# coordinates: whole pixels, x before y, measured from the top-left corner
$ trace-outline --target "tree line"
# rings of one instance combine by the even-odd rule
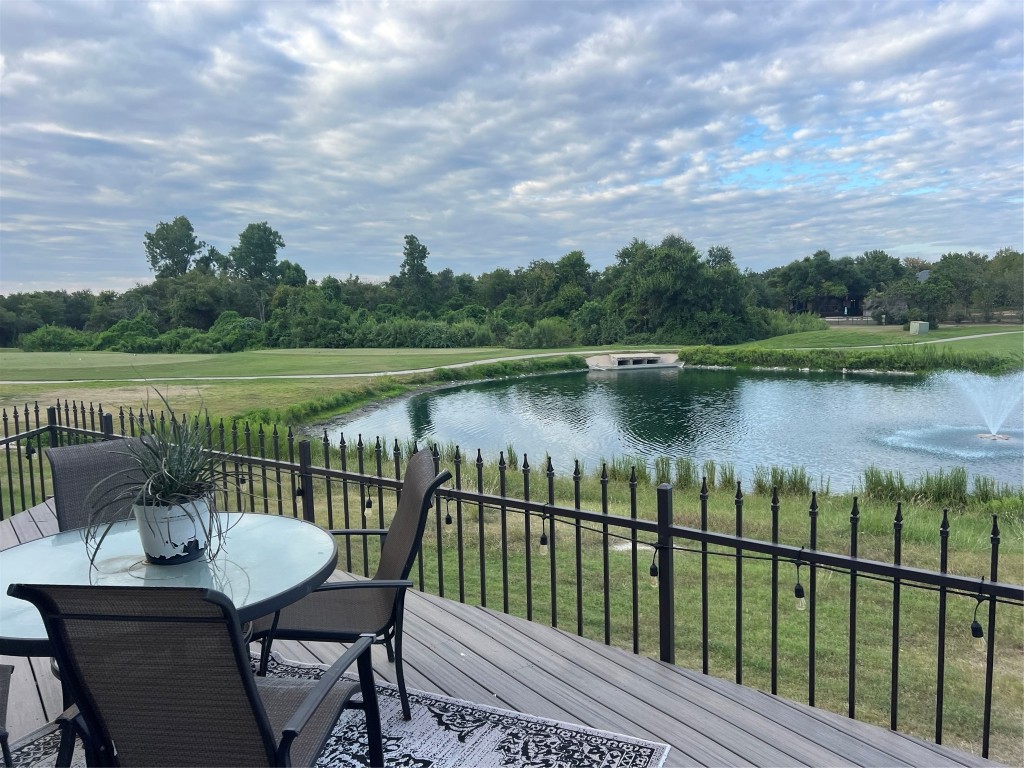
[[[331,276],[311,281],[301,265],[278,258],[285,239],[266,222],[249,224],[226,254],[199,239],[187,217],[179,216],[145,233],[142,246],[155,279],[126,291],[43,291],[0,296],[0,345],[39,351],[83,349],[135,352],[220,352],[262,347],[446,347],[499,346],[535,348],[634,343],[729,344],[822,327],[824,314],[868,315],[892,325],[919,319],[942,321],[1021,319],[1024,303],[1024,258],[1019,250],[1004,248],[991,258],[974,252],[944,254],[933,263],[909,258],[901,260],[878,250],[834,260],[826,250],[760,273],[739,270],[728,246],[713,245],[704,253],[679,235],[669,235],[656,245],[636,239],[618,250],[613,263],[601,271],[593,269],[581,251],[571,251],[555,261],[536,260],[523,267],[501,267],[477,276],[428,269],[429,249],[414,235],[406,235],[398,272],[381,283]]]

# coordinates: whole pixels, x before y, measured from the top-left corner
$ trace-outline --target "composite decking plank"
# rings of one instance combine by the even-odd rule
[[[40,529],[39,525],[27,510],[10,517],[9,521],[19,543],[23,543],[40,538],[44,535]]]
[[[782,699],[784,705],[828,725],[838,734],[842,734],[843,744],[852,737],[866,743],[873,743],[880,749],[913,765],[944,766],[992,766],[991,761],[961,750],[955,750],[929,742],[911,735],[892,731],[886,728],[851,719],[835,713]]]
[[[47,723],[49,719],[46,714],[46,704],[43,693],[36,683],[33,667],[25,657],[0,656],[0,663],[14,665],[14,670],[12,674],[7,717],[7,727],[12,744],[22,736],[37,730]]]
[[[797,709],[796,718],[783,700],[715,678],[697,674],[681,675],[681,668],[655,660],[630,654],[623,658],[621,649],[614,648],[574,635],[562,634],[562,642],[582,646],[622,670],[620,676],[625,685],[657,688],[688,699],[708,708],[716,715],[744,730],[757,740],[770,740],[793,758],[814,765],[840,762],[868,766],[908,765],[913,763],[897,760],[891,754],[867,745],[860,746],[846,742],[836,746],[824,727],[809,718],[800,719],[804,711]],[[754,694],[741,701],[727,694],[737,688]],[[788,732],[789,738],[780,738]]]
[[[56,534],[59,530],[59,525],[52,504],[52,497],[42,503],[30,508],[26,511],[37,525],[41,535],[45,536]]]
[[[751,761],[811,765],[839,764],[849,761],[849,757],[801,738],[785,737],[792,729],[763,716],[760,712],[739,706],[730,699],[715,695],[680,678],[661,680],[653,679],[659,669],[656,661],[539,625],[527,624],[521,626],[522,631],[554,653],[569,660],[596,675],[603,675],[622,690],[682,720],[699,719],[702,724],[700,731]],[[496,619],[511,626],[511,618],[497,614]],[[880,766],[892,763],[877,758],[871,765]],[[764,744],[772,744],[772,749],[765,750]]]
[[[509,671],[523,664],[522,656],[509,654],[504,665],[496,665],[493,660],[484,662],[476,652],[444,629],[451,617],[445,610],[430,602],[428,595],[411,589],[406,598],[403,637],[404,666],[407,686],[487,705],[529,711],[521,708],[528,701],[535,705],[530,714],[560,720],[572,719],[565,710],[552,704],[521,684]],[[388,680],[394,682],[393,665],[388,665]],[[362,578],[344,574],[348,578]]]
[[[13,527],[12,518],[5,518],[0,523],[0,550],[15,546],[20,543],[20,541]]]
[[[468,646],[486,655],[509,652],[521,663],[516,676],[540,695],[556,703],[563,712],[558,718],[587,726],[670,744],[677,756],[685,756],[699,764],[724,765],[750,765],[755,763],[725,744],[709,738],[683,718],[674,717],[652,706],[642,698],[631,696],[627,699],[601,675],[589,673],[571,660],[549,653],[543,647],[530,649],[527,653],[511,650],[538,644],[521,634],[516,624],[506,624],[497,620],[490,610],[459,604],[444,607],[463,621],[456,626],[448,617],[445,624],[452,633],[465,632],[467,627],[483,636],[483,646]],[[765,744],[760,757],[764,764],[776,765],[787,756]],[[533,714],[530,701],[514,701],[515,708]],[[432,596],[424,596],[433,601],[442,600]],[[526,655],[525,665],[520,657]]]
[[[680,675],[736,701],[743,706],[754,708],[764,707],[763,699],[767,698],[784,708],[781,712],[776,708],[768,711],[801,733],[810,732],[815,738],[828,739],[845,749],[861,753],[866,749],[879,751],[889,757],[889,764],[900,762],[911,765],[946,766],[975,765],[976,756],[910,738],[881,727],[848,718],[842,715],[780,697],[695,671],[659,662],[665,666],[666,673]],[[982,760],[981,765],[992,765],[990,761]],[[799,722],[794,722],[794,718],[800,718]]]

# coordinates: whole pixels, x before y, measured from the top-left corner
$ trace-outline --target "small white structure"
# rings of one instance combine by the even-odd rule
[[[929,323],[926,321],[909,321],[909,331],[910,335],[924,335],[928,333],[929,329]]]
[[[658,353],[634,352],[632,353],[613,353],[595,356],[586,359],[588,366],[591,370],[608,371],[614,370],[618,371],[678,367],[678,355],[674,353]]]

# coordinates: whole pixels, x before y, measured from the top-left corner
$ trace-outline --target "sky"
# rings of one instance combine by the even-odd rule
[[[634,237],[655,244],[670,234],[682,235],[704,253],[712,244],[729,246],[740,268],[760,272],[827,249],[835,259],[879,248],[894,256],[936,260],[945,252],[1024,247],[1024,16],[1020,0],[597,2],[476,0],[469,2],[339,2],[3,0],[0,4],[0,294],[38,290],[126,290],[153,277],[143,248],[144,234],[180,215],[189,218],[198,237],[226,254],[249,223],[267,221],[287,244],[277,256],[302,265],[309,277],[382,279],[399,271],[405,234],[415,234],[429,250],[428,269],[478,274],[582,251],[593,268],[603,270]]]

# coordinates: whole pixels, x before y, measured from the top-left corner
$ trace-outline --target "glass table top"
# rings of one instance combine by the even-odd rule
[[[135,519],[115,523],[100,548],[94,567],[90,567],[82,529],[70,530],[12,547],[0,553],[0,653],[15,655],[46,655],[46,633],[37,609],[28,602],[10,597],[6,592],[11,583],[83,584],[156,587],[167,586],[210,588],[224,593],[234,604],[242,623],[270,613],[310,592],[330,575],[336,566],[338,552],[332,535],[314,525],[295,518],[255,513],[220,513],[226,530],[220,551],[212,562],[204,558],[178,565],[153,565],[146,562]]]

